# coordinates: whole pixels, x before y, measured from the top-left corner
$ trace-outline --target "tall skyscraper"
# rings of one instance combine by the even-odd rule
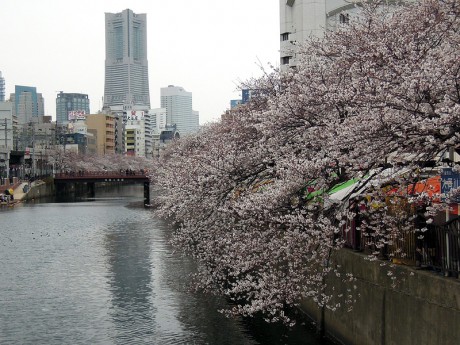
[[[5,100],[5,80],[2,75],[2,73],[0,70],[0,102],[4,102]]]
[[[167,125],[176,125],[176,129],[179,133],[181,135],[189,134],[198,131],[199,127],[199,112],[192,110],[192,93],[186,91],[181,87],[170,85],[169,86],[161,89],[161,108],[166,108],[166,121]]]
[[[105,13],[105,26],[106,48],[104,102],[104,109],[114,106],[135,105],[150,107],[149,83],[148,78],[147,43],[147,25],[146,14],[135,14],[131,9],[127,9],[119,13]]]
[[[87,94],[73,93],[65,93],[62,91],[56,96],[56,122],[59,124],[66,124],[77,116],[86,114],[90,114],[90,102]]]
[[[34,87],[15,85],[15,93],[10,94],[10,100],[14,103],[13,108],[13,115],[17,116],[18,124],[25,124],[31,122],[40,122],[40,118],[43,118],[44,114],[44,101],[41,93],[37,93],[36,87]]]

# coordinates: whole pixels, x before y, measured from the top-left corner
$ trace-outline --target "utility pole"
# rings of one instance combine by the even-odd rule
[[[7,141],[8,136],[7,135],[8,131],[7,122],[7,118],[4,119],[5,125],[4,123],[5,129],[5,146],[7,153],[7,157],[6,172],[6,177],[8,180],[10,176],[9,175],[9,154],[10,154],[8,150],[8,139]]]
[[[5,161],[4,159],[5,165],[5,170],[6,178],[9,179],[9,166],[10,152],[8,148],[8,130],[9,132],[8,125],[8,119],[6,118],[4,118],[4,124],[0,124],[0,126],[4,126],[5,130],[4,128],[5,150]]]
[[[35,178],[35,126],[31,121],[32,127],[32,178]]]
[[[7,118],[4,119],[5,125],[4,123],[5,129],[5,148],[9,147],[8,146],[7,135],[8,131],[7,124]]]

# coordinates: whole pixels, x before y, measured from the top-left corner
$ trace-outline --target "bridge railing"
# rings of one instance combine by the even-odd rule
[[[143,170],[136,171],[132,170],[128,170],[119,169],[121,170],[108,171],[110,170],[96,171],[70,171],[58,173],[55,173],[54,178],[64,178],[85,177],[92,177],[115,176],[147,176],[149,173]]]

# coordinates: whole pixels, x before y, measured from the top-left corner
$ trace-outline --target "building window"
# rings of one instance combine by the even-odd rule
[[[289,64],[290,58],[292,57],[288,56],[283,56],[285,57],[281,57],[281,63],[282,65],[286,65]]]
[[[341,13],[339,16],[339,20],[341,24],[348,24],[349,22],[349,15],[348,13],[346,14]]]
[[[289,38],[289,34],[287,31],[286,33],[282,33],[281,36],[281,41],[287,41]]]

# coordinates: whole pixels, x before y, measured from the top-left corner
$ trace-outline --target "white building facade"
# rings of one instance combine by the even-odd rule
[[[146,156],[145,128],[145,111],[132,111],[127,113],[123,133],[124,152],[126,155],[144,157]]]
[[[149,110],[149,112],[152,117],[152,130],[156,132],[158,132],[165,129],[166,128],[167,120],[167,116],[166,109],[164,108],[157,108]]]
[[[322,38],[326,30],[333,30],[339,25],[347,24],[358,12],[362,1],[354,0],[279,0],[280,6],[280,65],[282,70],[287,68],[296,66],[297,62],[294,43],[301,43],[310,37]],[[386,4],[396,3],[394,1],[388,0]],[[408,2],[414,0],[404,0]]]
[[[181,135],[185,135],[197,132],[199,129],[199,112],[192,110],[192,93],[179,86],[169,85],[170,86],[161,89],[161,108],[166,109],[166,125],[176,126],[176,130]]]

